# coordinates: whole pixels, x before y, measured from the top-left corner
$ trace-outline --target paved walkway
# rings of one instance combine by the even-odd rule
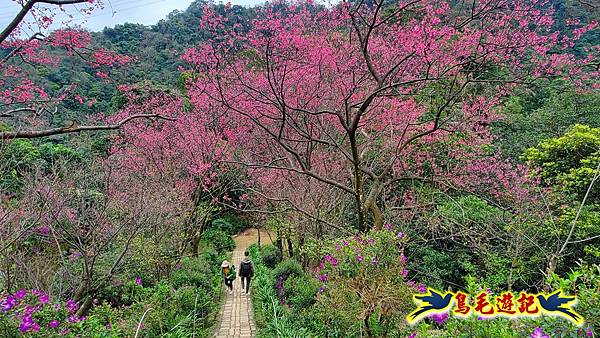
[[[252,304],[250,295],[242,294],[241,287],[241,280],[239,277],[239,266],[243,257],[243,253],[249,242],[253,242],[254,233],[249,232],[244,234],[240,234],[236,239],[236,249],[233,253],[232,257],[238,273],[238,276],[234,282],[233,294],[229,295],[229,291],[223,283],[225,300],[220,313],[220,323],[215,334],[215,338],[248,338],[255,337],[256,333],[256,325],[254,320]]]

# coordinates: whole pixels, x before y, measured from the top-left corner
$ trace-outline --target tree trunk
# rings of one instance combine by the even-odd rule
[[[288,237],[287,239],[287,243],[289,256],[290,258],[294,256],[292,240]]]

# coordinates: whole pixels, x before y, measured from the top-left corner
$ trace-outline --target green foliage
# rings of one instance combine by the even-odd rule
[[[577,124],[571,128],[562,136],[545,140],[541,142],[537,147],[527,149],[523,157],[525,159],[541,169],[541,176],[552,183],[566,184],[568,188],[579,187],[579,189],[573,189],[581,193],[585,192],[600,158],[600,128],[592,128],[585,125]],[[581,185],[582,180],[588,183]]]
[[[213,247],[219,253],[231,251],[235,248],[235,243],[229,234],[223,231],[215,229],[207,229],[202,235],[202,240]]]
[[[578,92],[573,85],[559,79],[550,81],[541,80],[534,83],[532,90],[523,91],[507,99],[504,103],[504,109],[505,119],[494,124],[492,129],[498,137],[497,142],[504,154],[516,159],[528,148],[535,146],[544,139],[559,136],[576,123],[581,123],[600,128],[600,92]]]
[[[286,278],[283,289],[284,289],[284,296],[287,303],[292,307],[303,309],[309,308],[315,304],[316,300],[316,296],[319,290],[319,286],[316,280],[309,275],[303,273],[300,275],[296,275],[290,274],[288,278]]]
[[[266,245],[261,248],[260,255],[261,262],[268,268],[272,269],[280,262],[282,258],[282,254],[280,250],[276,247],[272,245]]]
[[[224,232],[230,235],[234,235],[238,233],[247,226],[245,224],[234,217],[229,215],[224,215],[223,217],[213,220],[211,224],[211,228],[219,230]]]
[[[276,281],[283,281],[287,280],[291,276],[297,277],[301,277],[304,273],[301,265],[296,261],[292,259],[286,259],[277,265],[273,271],[273,276]],[[263,264],[265,261],[263,257]]]

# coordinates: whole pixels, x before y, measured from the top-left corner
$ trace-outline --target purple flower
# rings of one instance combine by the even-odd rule
[[[417,290],[421,293],[425,293],[427,291],[427,287],[425,285],[421,284],[420,283],[417,287]]]
[[[32,329],[33,323],[31,315],[24,315],[22,318],[22,320],[19,326],[19,330],[24,333],[25,332],[27,332]]]
[[[405,257],[402,253],[400,260],[401,260],[401,264],[403,265],[406,265],[407,260],[406,255]]]
[[[107,323],[106,325],[106,329],[107,331],[111,330],[112,327],[110,323]]]
[[[0,307],[4,312],[8,311],[17,305],[17,301],[14,297],[9,295],[4,301],[0,303]]]
[[[340,243],[336,244],[336,250],[339,251],[341,250],[341,246],[338,244]]]
[[[68,334],[69,332],[69,330],[65,328],[66,329],[61,330],[60,334],[63,335],[63,336]]]
[[[439,314],[434,314],[430,316],[438,325],[443,325],[444,323],[448,318],[448,313],[443,313]]]
[[[343,245],[347,247],[349,244],[345,239],[342,243],[343,243]]]
[[[47,294],[42,294],[38,296],[38,300],[39,300],[41,304],[47,304],[49,300],[49,298]]]
[[[411,280],[407,282],[407,284],[409,287],[413,287],[415,286],[415,282]]]
[[[326,282],[328,279],[327,275],[325,274],[319,276],[319,280],[322,282]]]
[[[369,245],[370,243],[371,245],[375,243],[375,240],[371,238],[369,238],[368,241]]]
[[[402,277],[405,278],[407,277],[408,273],[407,269],[404,268],[402,271]]]
[[[320,287],[319,291],[319,295],[320,294],[324,293],[325,290],[324,287]]]
[[[22,289],[18,291],[13,295],[18,299],[22,299],[25,296],[26,292],[26,290],[24,289]]]
[[[136,277],[135,279],[135,283],[138,285],[142,286],[143,282],[141,278],[140,277]]]
[[[358,262],[362,262],[363,261],[363,257],[360,255],[358,255],[357,258]]]
[[[49,236],[50,231],[49,227],[44,225],[44,226],[37,227],[35,230],[35,232],[41,235],[47,236],[48,234]]]
[[[398,232],[397,237],[398,239],[402,239],[403,238],[405,234],[402,232]]]
[[[53,320],[49,322],[48,325],[51,328],[58,328],[60,326],[60,322],[57,320]]]
[[[372,257],[371,262],[372,265],[376,265],[378,261],[376,257],[374,257],[376,256]]]
[[[417,332],[413,332],[407,337],[410,338],[416,338],[417,336]]]
[[[324,262],[320,262],[319,266],[319,270],[321,270],[325,268],[325,266]]]
[[[537,327],[531,334],[531,338],[550,338],[549,335],[545,334],[541,328],[539,327]]]
[[[588,326],[586,330],[586,336],[588,337],[592,337],[594,336],[591,326]]]
[[[71,299],[70,299],[66,302],[66,306],[67,308],[69,313],[71,314],[77,311],[79,306],[78,303]]]
[[[392,230],[391,229],[391,224],[387,223],[385,225],[385,229],[388,231]]]

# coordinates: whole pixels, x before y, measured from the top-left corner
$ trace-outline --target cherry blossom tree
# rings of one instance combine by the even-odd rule
[[[50,90],[44,78],[37,75],[37,67],[56,67],[67,58],[77,58],[91,67],[100,81],[110,81],[110,69],[131,63],[131,58],[108,50],[93,47],[91,34],[75,25],[73,21],[73,15],[67,11],[70,5],[81,4],[81,7],[71,8],[86,16],[94,10],[103,7],[102,0],[13,0],[22,7],[14,18],[0,33],[0,48],[6,52],[0,61],[0,120],[9,126],[9,130],[0,132],[0,140],[8,140],[18,138],[34,138],[85,131],[118,129],[133,119],[142,118],[161,118],[141,111],[112,124],[79,126],[74,123],[70,125],[51,129],[46,123],[49,116],[62,113],[60,103],[67,99],[76,100],[80,105],[91,106],[95,105],[95,100],[77,92],[77,86],[75,82],[58,89]],[[67,15],[67,19],[63,21],[57,20],[59,14]],[[50,30],[57,25],[61,28],[55,30]]]
[[[567,52],[577,38],[597,25],[592,23],[567,34],[553,31],[552,9],[547,1],[493,0],[454,3],[424,0],[394,2],[374,1],[344,2],[328,7],[306,2],[275,2],[260,9],[256,19],[229,26],[229,17],[217,15],[208,5],[204,10],[201,28],[221,33],[214,38],[186,52],[183,57],[197,76],[189,84],[189,95],[197,113],[218,112],[229,143],[238,150],[230,161],[248,168],[261,184],[260,197],[284,204],[326,224],[355,224],[360,231],[382,227],[386,192],[401,182],[446,180],[456,185],[464,181],[465,160],[469,163],[468,175],[477,176],[473,171],[494,168],[477,162],[492,138],[487,126],[501,117],[496,108],[511,89],[539,77],[581,75],[581,66],[593,62],[592,57],[578,59]],[[353,217],[337,209],[305,210],[300,201],[315,200],[319,191],[335,191],[354,203]],[[495,194],[512,193],[509,177],[500,173],[502,189],[487,185],[487,191]],[[402,207],[402,199],[396,197],[390,207]]]

